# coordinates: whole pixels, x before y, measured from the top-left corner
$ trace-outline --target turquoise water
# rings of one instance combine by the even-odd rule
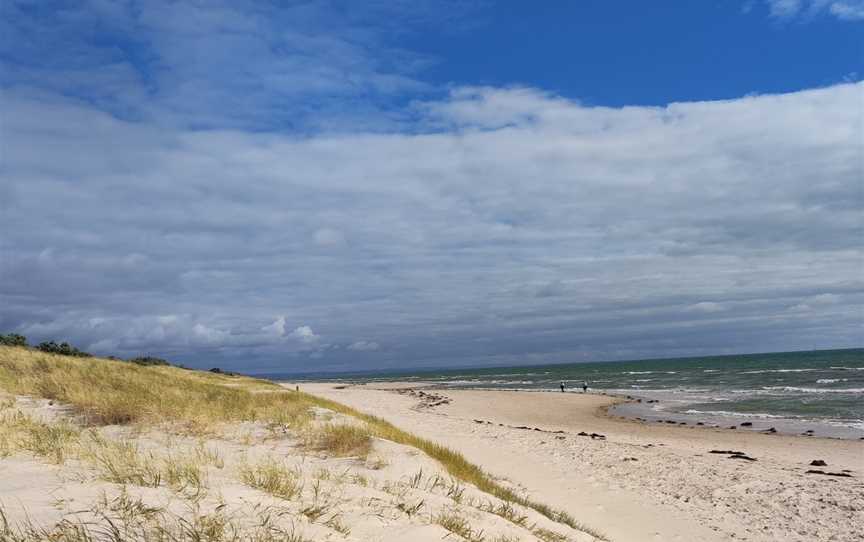
[[[344,374],[340,380],[382,381],[423,380],[450,388],[472,388],[556,390],[563,381],[568,391],[581,391],[582,382],[587,381],[591,390],[655,400],[654,411],[706,418],[714,417],[813,420],[855,430],[864,430],[864,348],[800,352],[592,363],[487,369],[470,369],[415,373],[403,372],[350,377]]]

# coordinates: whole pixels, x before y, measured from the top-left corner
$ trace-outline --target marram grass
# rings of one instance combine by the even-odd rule
[[[588,533],[604,541],[606,537],[580,523],[567,513],[530,499],[499,483],[478,466],[469,462],[460,453],[402,430],[383,419],[363,413],[346,405],[305,393],[287,390],[271,382],[245,377],[235,377],[163,366],[140,366],[126,362],[96,358],[79,358],[50,354],[17,347],[0,346],[0,389],[15,394],[36,396],[55,400],[72,407],[85,423],[97,425],[172,423],[190,431],[210,432],[217,424],[242,421],[257,421],[285,426],[305,427],[311,418],[310,407],[317,406],[354,418],[363,423],[359,425],[328,425],[308,439],[313,448],[324,449],[335,455],[367,455],[370,436],[413,447],[436,459],[450,475],[502,500],[532,509],[554,521]]]
[[[86,424],[103,425],[138,423],[178,423],[192,430],[206,430],[219,423],[243,421],[264,421],[288,425],[300,423],[309,413],[310,400],[297,394],[285,392],[273,383],[242,377],[233,377],[163,366],[141,366],[126,362],[95,358],[79,358],[49,354],[17,347],[0,347],[0,388],[14,394],[32,395],[54,400],[73,407]]]

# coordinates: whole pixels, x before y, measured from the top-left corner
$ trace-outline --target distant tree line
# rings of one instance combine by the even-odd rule
[[[29,346],[25,336],[14,333],[0,334],[0,345],[29,348],[44,352],[53,354],[77,357],[94,357],[93,354],[83,351],[73,346],[66,342],[57,343],[54,341],[49,341],[43,342],[33,347]],[[140,356],[124,360],[114,356],[107,356],[107,359],[128,362],[143,366],[167,366],[172,365],[182,369],[189,369],[180,364],[174,364],[162,358],[146,355],[148,356]],[[229,371],[224,371],[217,367],[209,370],[210,372],[228,376],[239,376],[240,373]]]
[[[66,342],[59,343],[59,344],[53,341],[48,341],[40,343],[40,344],[35,348],[43,352],[76,357],[94,357],[90,353],[80,350]]]
[[[93,357],[92,354],[81,350],[65,342],[58,343],[54,341],[46,341],[35,346],[34,349],[47,353],[77,357]],[[14,333],[0,334],[0,345],[30,348],[25,336]],[[125,361],[144,366],[163,366],[172,365],[167,360],[152,356],[138,356]],[[122,359],[110,355],[108,359],[123,361]]]
[[[27,339],[23,335],[12,333],[7,334],[0,334],[0,344],[8,346],[14,346],[27,347]]]
[[[140,357],[131,358],[126,361],[140,365],[149,366],[163,366],[172,365],[166,360],[161,358],[150,356],[138,356]]]

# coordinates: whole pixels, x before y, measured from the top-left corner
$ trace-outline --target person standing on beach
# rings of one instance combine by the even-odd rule
[[[587,393],[588,385],[587,381],[583,381],[583,393]]]
[[[561,392],[565,392],[565,383],[562,381],[560,384],[560,386]]]

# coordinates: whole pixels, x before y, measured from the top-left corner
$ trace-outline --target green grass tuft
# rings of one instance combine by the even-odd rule
[[[243,466],[240,472],[242,481],[247,485],[283,499],[290,500],[298,496],[302,490],[302,482],[299,470],[272,459],[268,459],[257,464]]]
[[[460,515],[454,510],[443,510],[432,518],[432,522],[437,524],[454,534],[459,536],[468,542],[484,542],[485,538],[482,530],[477,530],[472,527],[470,521],[466,518]]]
[[[335,456],[344,457],[348,456],[366,458],[371,450],[372,446],[370,432],[367,427],[354,424],[341,424],[329,423],[311,431],[308,435],[307,446],[313,449],[327,452]]]

